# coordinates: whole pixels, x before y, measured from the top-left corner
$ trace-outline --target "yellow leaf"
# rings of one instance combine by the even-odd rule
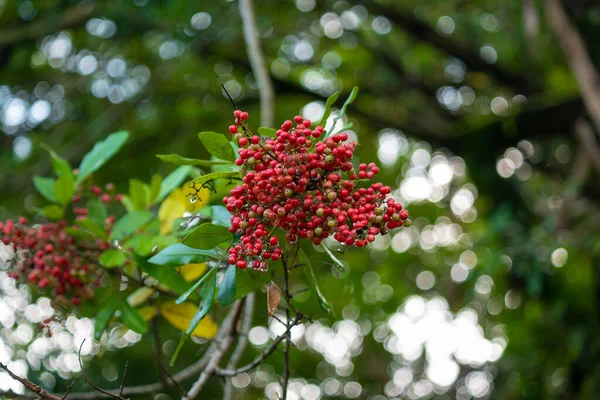
[[[192,189],[186,186],[176,189],[164,200],[160,207],[158,215],[161,223],[161,234],[168,234],[172,229],[173,224],[176,219],[182,217],[185,212],[189,212],[194,213],[200,210],[209,200],[209,192],[208,188],[201,188],[196,194],[196,201],[192,203],[189,195],[193,193]]]
[[[137,310],[138,312],[146,322],[152,319],[157,314],[158,308],[155,306],[145,306]]]
[[[196,306],[188,302],[185,302],[181,304],[177,304],[173,301],[162,304],[160,311],[162,315],[171,325],[180,330],[185,331],[189,328],[190,322],[198,310]],[[209,315],[208,315],[202,319],[192,334],[194,336],[210,339],[216,335],[218,328]]]
[[[155,289],[145,286],[138,289],[132,293],[127,297],[127,301],[132,307],[136,307],[146,302],[146,300],[155,293]]]
[[[195,263],[193,264],[187,264],[179,267],[179,271],[182,275],[184,279],[188,282],[194,281],[201,277],[204,273],[206,271],[207,265],[206,263]]]

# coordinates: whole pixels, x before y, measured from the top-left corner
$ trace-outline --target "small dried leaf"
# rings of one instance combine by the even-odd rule
[[[268,315],[273,316],[279,305],[281,300],[281,291],[279,287],[271,280],[267,285],[267,297]]]

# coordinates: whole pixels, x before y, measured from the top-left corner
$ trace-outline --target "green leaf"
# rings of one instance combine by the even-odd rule
[[[61,157],[49,146],[45,144],[41,144],[40,147],[46,150],[50,155],[52,159],[52,163],[53,169],[57,176],[69,175],[73,175],[71,166],[67,160]]]
[[[73,237],[76,239],[80,240],[91,241],[96,239],[96,237],[88,231],[87,230],[77,229],[71,227],[67,227],[66,226],[65,231],[68,235]]]
[[[59,220],[63,218],[64,216],[64,209],[57,205],[47,205],[49,206],[45,206],[42,210],[42,214],[46,217],[51,220]]]
[[[59,204],[66,205],[70,203],[75,189],[73,176],[71,174],[67,174],[59,177],[54,183],[54,195],[56,200]]]
[[[319,287],[316,276],[312,267],[310,260],[301,248],[299,251],[300,256],[306,264],[314,282],[316,292],[319,305],[323,310],[327,313],[331,312],[331,307],[325,297],[322,293]]]
[[[321,246],[326,252],[329,256],[333,262],[334,266],[341,272],[345,271],[346,267],[345,266],[335,255],[331,250],[324,245],[322,244]]]
[[[163,180],[161,186],[160,193],[154,202],[160,202],[175,189],[181,185],[188,175],[192,168],[191,166],[181,166],[176,169]]]
[[[180,294],[185,293],[192,285],[184,279],[184,277],[176,269],[152,264],[140,257],[134,255],[134,258],[138,266],[141,270],[155,279],[162,285],[163,285],[174,291],[175,293]],[[198,298],[196,294],[191,294],[189,297],[190,300],[195,300]]]
[[[94,324],[94,336],[96,340],[99,340],[106,329],[117,308],[117,305],[120,300],[120,298],[116,296],[108,297],[107,303],[103,307],[99,309],[94,318],[95,319]]]
[[[234,162],[236,158],[232,148],[228,139],[223,135],[218,133],[212,132],[202,132],[198,134],[202,143],[208,151],[212,155],[220,159],[229,161]]]
[[[179,266],[191,263],[197,263],[204,262],[210,259],[218,260],[222,257],[223,253],[215,249],[205,250],[194,249],[180,243],[176,243],[166,248],[148,260],[151,263],[159,265],[164,265]]]
[[[33,181],[35,187],[40,194],[47,200],[51,202],[57,202],[54,194],[54,187],[55,179],[46,177],[34,176]]]
[[[216,273],[210,274],[210,272],[205,275],[206,276],[211,275],[206,280],[201,289],[200,294],[201,300],[198,312],[195,315],[190,322],[190,326],[186,332],[188,335],[192,334],[200,322],[208,313],[212,307],[216,284]],[[178,305],[180,303],[179,298],[177,301]],[[216,268],[212,269],[216,271]]]
[[[276,136],[277,129],[273,128],[263,127],[259,127],[258,129],[258,133],[263,136],[267,136],[270,137],[275,138]]]
[[[92,198],[87,202],[88,216],[91,220],[95,222],[98,226],[102,227],[104,226],[104,222],[108,215],[106,207],[101,201],[95,198]]]
[[[248,269],[243,270],[239,269],[236,272],[236,277],[235,298],[238,299],[245,297],[248,294],[260,288],[265,286],[272,278],[270,274],[265,273]]]
[[[212,206],[203,208],[200,212],[200,215],[207,218],[210,218],[214,224],[229,227],[231,224],[231,215],[224,206],[216,205],[218,206]]]
[[[146,233],[142,233],[134,236],[123,244],[123,248],[127,249],[132,248],[138,255],[142,256],[146,256],[152,253],[152,250],[154,246],[154,236]]]
[[[240,178],[240,171],[227,171],[223,172],[216,172],[202,175],[189,182],[195,184],[200,185],[204,183],[219,179],[232,178],[236,177]]]
[[[223,305],[227,306],[232,303],[235,297],[236,291],[236,273],[237,267],[234,265],[229,265],[226,269],[223,279],[219,286],[219,290],[217,296],[218,301]]]
[[[339,118],[342,118],[345,113],[348,106],[349,105],[353,103],[356,98],[358,94],[358,86],[355,86],[352,90],[349,96],[343,105],[340,111],[336,117],[333,121],[332,130]]]
[[[147,208],[149,204],[150,194],[150,190],[148,185],[141,181],[136,179],[129,179],[129,197],[135,210],[143,210]]]
[[[190,158],[186,158],[176,154],[168,154],[166,155],[155,155],[160,159],[165,162],[166,162],[178,165],[203,166],[226,165],[230,165],[232,162],[228,161],[206,160]]]
[[[323,116],[321,120],[317,125],[320,125],[324,127],[331,113],[331,106],[336,102],[340,95],[340,91],[336,91],[335,93],[328,97],[327,102],[326,100],[325,108]]]
[[[211,269],[205,274],[185,292],[176,300],[176,304],[180,304],[187,300],[200,286],[206,281],[210,280],[214,281],[213,286],[217,283],[215,282],[216,277],[217,267]]]
[[[153,213],[149,211],[133,211],[128,213],[116,222],[111,232],[110,237],[111,240],[121,240],[130,236],[147,223],[154,217]]]
[[[96,237],[104,240],[107,239],[107,235],[103,228],[100,226],[94,221],[90,219],[84,219],[82,220],[77,220],[75,221],[77,225],[96,236]]]
[[[130,306],[127,301],[121,301],[119,305],[119,309],[121,313],[120,317],[128,328],[140,334],[145,334],[148,330],[148,326],[146,322],[136,309]]]
[[[126,131],[120,131],[110,135],[104,140],[96,143],[92,150],[87,154],[84,157],[78,169],[78,174],[76,180],[77,185],[82,182],[91,174],[97,170],[102,166],[113,156],[117,153],[129,137],[129,133]]]
[[[127,260],[126,256],[121,250],[117,249],[110,249],[101,253],[99,258],[99,262],[103,267],[107,268],[111,268],[118,267],[124,264]]]
[[[226,226],[216,225],[209,223],[204,223],[196,228],[183,239],[182,243],[196,249],[211,249],[219,244],[232,238],[232,234]]]
[[[153,203],[155,199],[159,196],[162,184],[162,176],[158,174],[154,174],[151,179],[151,181],[149,187],[149,203]]]

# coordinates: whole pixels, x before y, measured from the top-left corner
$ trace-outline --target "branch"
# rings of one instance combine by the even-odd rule
[[[214,340],[204,354],[202,358],[195,363],[189,366],[173,376],[170,382],[166,385],[161,382],[156,382],[142,385],[127,387],[123,387],[122,396],[136,396],[145,395],[158,392],[168,387],[173,386],[194,376],[205,368],[208,362],[210,357],[217,347],[218,340]],[[110,396],[101,393],[89,392],[82,392],[80,393],[74,393],[69,396],[70,400],[89,400],[104,399]],[[230,330],[233,311],[233,308],[231,313],[224,319],[216,336],[218,338],[223,336],[226,332]],[[111,390],[110,393],[119,393],[119,390]]]
[[[291,330],[294,326],[298,325],[302,318],[304,318],[303,314],[298,314],[292,322],[285,332],[275,338],[272,344],[250,363],[242,367],[235,369],[221,369],[217,368],[215,371],[215,374],[220,376],[227,377],[232,377],[244,372],[247,372],[253,369],[259,365],[271,355],[275,352],[279,343],[286,339],[287,335]]]
[[[584,43],[583,39],[570,20],[560,1],[561,0],[546,0],[549,22],[562,47],[572,71],[578,83],[583,99],[585,106],[597,129],[600,130],[600,78],[590,58]]]
[[[81,350],[85,340],[84,338],[80,345],[78,354],[79,362],[82,374],[85,380],[92,388],[101,393],[109,397],[113,398],[117,400],[128,400],[122,397],[123,389],[123,381],[120,387],[119,394],[112,393],[95,385],[87,376],[84,369],[81,357]],[[126,365],[127,367],[128,361]]]
[[[19,27],[0,31],[0,46],[9,45],[30,40],[34,40],[57,31],[75,26],[86,20],[91,16],[94,9],[93,3],[89,2],[83,2],[75,6],[68,9],[61,15],[23,25]]]
[[[205,368],[202,372],[197,380],[192,386],[186,395],[182,397],[182,400],[190,400],[196,398],[196,397],[202,389],[208,380],[213,374],[222,358],[228,350],[232,343],[234,338],[237,326],[237,321],[239,320],[244,303],[244,301],[239,300],[235,308],[235,311],[230,328],[226,335],[222,337],[219,344],[211,355]]]
[[[243,354],[247,346],[248,340],[248,334],[251,327],[254,311],[255,294],[252,292],[247,295],[242,326],[239,335],[238,343],[231,356],[227,364],[227,368],[230,369],[235,368]],[[228,400],[232,398],[233,394],[233,389],[231,379],[228,379],[225,384],[223,399]]]
[[[531,92],[532,86],[531,80],[521,76],[496,64],[490,64],[481,59],[477,51],[469,48],[447,37],[440,35],[431,27],[427,24],[411,17],[391,7],[383,7],[372,1],[367,1],[368,7],[373,12],[384,15],[401,28],[414,36],[419,40],[424,41],[453,56],[462,60],[470,69],[483,72],[495,79],[498,83],[510,86],[518,92]]]
[[[25,378],[23,378],[17,375],[10,370],[9,370],[7,366],[0,362],[0,368],[7,372],[10,377],[19,382],[29,390],[37,395],[39,399],[52,400],[60,400],[63,398],[56,395],[51,394],[45,390],[41,387],[37,385]]]
[[[258,31],[252,4],[252,0],[239,0],[239,7],[243,25],[244,35],[247,51],[253,74],[255,76],[259,89],[261,109],[261,126],[272,127],[274,124],[274,92],[273,87],[268,70],[266,66],[263,54],[260,48]]]

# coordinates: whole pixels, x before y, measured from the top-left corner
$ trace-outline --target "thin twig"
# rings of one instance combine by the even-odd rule
[[[7,372],[10,377],[19,382],[29,390],[37,395],[39,398],[47,400],[61,400],[61,397],[51,394],[45,390],[41,387],[37,385],[25,378],[23,378],[10,371],[7,366],[0,362],[0,368]]]
[[[66,391],[61,399],[61,400],[65,400],[67,397],[67,396],[71,390],[73,386],[77,383],[80,377],[79,375],[78,377],[76,377],[74,381],[69,385]]]
[[[158,369],[159,378],[163,385],[167,385],[166,375],[166,371],[162,363],[162,358],[161,356],[162,352],[160,340],[159,328],[156,315],[155,317],[151,319],[150,324],[153,340],[154,353]]]
[[[223,90],[229,99],[232,105],[234,110],[237,110],[237,107],[233,99],[225,87],[224,84],[221,84]]]
[[[182,397],[182,400],[190,400],[196,398],[196,397],[202,389],[208,380],[213,374],[222,358],[229,349],[234,339],[238,319],[240,318],[243,307],[244,301],[239,300],[234,308],[235,311],[229,331],[222,339],[220,343],[210,357],[205,369],[202,372],[199,377],[190,389],[186,395]]]
[[[119,392],[119,396],[122,396],[123,392],[124,384],[126,376],[128,366],[129,362],[129,359],[127,359],[125,363],[122,379]]]
[[[182,385],[173,377],[165,367],[159,355],[155,353],[154,355],[156,359],[159,369],[167,378],[176,386],[177,386],[182,396],[186,396],[186,392]],[[163,384],[168,387],[168,385],[167,381]]]
[[[239,8],[242,20],[244,35],[249,61],[259,89],[261,112],[261,125],[267,127],[272,127],[274,123],[274,99],[275,97],[273,87],[263,54],[260,47],[259,38],[252,2],[252,0],[239,0]]]
[[[252,324],[254,310],[255,294],[253,292],[247,295],[244,308],[244,315],[241,328],[238,334],[238,342],[228,361],[227,366],[228,369],[232,369],[236,367],[247,346],[248,340],[248,334]],[[233,395],[233,386],[231,380],[227,378],[224,389],[223,400],[230,400]]]
[[[79,348],[78,355],[79,362],[83,377],[90,386],[97,391],[109,397],[119,400],[127,400],[121,396],[123,390],[122,385],[120,389],[120,394],[112,393],[104,389],[99,387],[92,382],[87,376],[84,369],[81,357],[81,353],[82,347],[85,342],[85,338],[81,343]]]
[[[225,377],[230,377],[235,376],[241,373],[250,371],[259,365],[263,362],[272,354],[276,351],[278,345],[286,338],[289,331],[295,326],[299,324],[304,317],[302,314],[298,314],[295,319],[291,323],[289,328],[283,333],[275,338],[272,344],[250,363],[246,365],[236,369],[221,369],[217,368],[214,374]]]

